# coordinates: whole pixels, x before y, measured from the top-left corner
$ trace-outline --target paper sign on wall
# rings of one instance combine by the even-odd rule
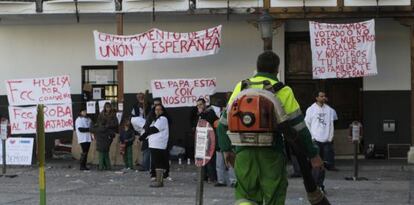
[[[93,98],[94,100],[98,100],[102,99],[102,88],[93,88]]]
[[[375,47],[375,24],[374,20],[364,21],[364,22],[344,24],[333,24],[321,23],[309,21],[312,56],[313,74],[313,79],[340,78],[349,78],[376,75],[377,73],[377,69]]]
[[[45,128],[45,132],[56,132],[68,130],[73,130],[73,125],[72,108],[71,104],[59,104],[57,105],[45,105],[44,112],[45,121],[44,124]],[[19,107],[9,106],[9,115],[11,127],[11,134],[31,134],[36,133],[36,124],[37,108],[36,106],[24,107]]]
[[[7,80],[5,81],[7,94],[9,105],[17,106],[18,105],[27,105],[48,104],[71,103],[70,82],[69,76],[65,75],[63,76],[59,76],[44,78],[21,79]]]
[[[88,101],[87,104],[87,114],[95,114],[96,112],[96,101]]]
[[[34,139],[32,138],[8,138],[6,141],[6,164],[9,165],[31,165],[32,160],[33,146]],[[3,162],[2,150],[2,146],[0,146],[0,164],[4,163]]]
[[[102,100],[98,102],[99,106],[99,112],[102,112],[104,109],[104,105],[107,103],[111,103],[111,101],[109,100]]]
[[[176,107],[191,106],[195,106],[198,98],[204,98],[209,104],[209,96],[215,93],[216,85],[216,78],[202,78],[200,79],[175,79],[153,80],[151,82],[151,86],[153,97],[160,97],[164,106],[167,107]]]
[[[96,58],[98,60],[127,61],[135,61],[155,59],[180,58],[185,58],[196,57],[217,54],[221,46],[221,33],[222,25],[200,31],[186,33],[182,33],[163,31],[155,28],[143,33],[129,36],[115,35],[94,31],[95,48]]]

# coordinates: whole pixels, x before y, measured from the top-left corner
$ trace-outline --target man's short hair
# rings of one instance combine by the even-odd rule
[[[160,102],[162,105],[162,99],[159,97],[155,97],[157,98],[153,98],[153,103],[156,101]]]
[[[264,52],[258,56],[257,63],[257,71],[260,72],[270,73],[274,73],[278,70],[280,62],[280,59],[278,55],[271,51],[266,51]]]
[[[195,102],[200,102],[200,101],[204,104],[206,104],[206,102],[204,98],[200,98]]]
[[[325,94],[327,93],[323,90],[318,90],[314,92],[313,95],[315,98],[318,97],[319,97],[319,93],[325,93]]]

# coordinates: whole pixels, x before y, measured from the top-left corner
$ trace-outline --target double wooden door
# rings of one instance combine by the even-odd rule
[[[286,70],[285,74],[286,84],[292,88],[304,114],[308,107],[315,102],[314,93],[319,90],[325,91],[328,98],[328,104],[334,108],[338,115],[338,120],[335,124],[335,129],[344,129],[348,127],[351,122],[355,120],[362,121],[362,78],[342,79],[338,79],[316,80],[312,79],[312,59],[309,36],[309,33],[286,33]]]

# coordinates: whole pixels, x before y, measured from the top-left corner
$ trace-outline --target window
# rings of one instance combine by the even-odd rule
[[[110,100],[117,103],[118,89],[117,70],[117,66],[116,65],[112,66],[82,66],[82,88],[87,84],[91,85],[92,93],[89,100]]]

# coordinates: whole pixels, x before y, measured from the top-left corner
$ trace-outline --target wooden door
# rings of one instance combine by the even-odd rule
[[[338,79],[316,80],[312,79],[312,61],[309,37],[309,33],[286,33],[286,60],[285,58],[286,68],[285,74],[286,84],[290,86],[293,90],[296,98],[300,104],[303,114],[309,106],[315,102],[314,94],[317,90],[321,90],[325,91],[328,98],[328,104],[335,109],[338,115],[338,120],[335,124],[336,133],[343,133],[339,135],[345,135],[347,134],[346,130],[351,122],[355,120],[362,121],[362,99],[361,95],[362,89],[362,78],[342,79]],[[336,141],[342,141],[338,144],[346,143],[345,136],[335,136]],[[347,149],[339,152],[342,154],[349,154],[350,150]],[[343,146],[349,147],[344,144]]]

